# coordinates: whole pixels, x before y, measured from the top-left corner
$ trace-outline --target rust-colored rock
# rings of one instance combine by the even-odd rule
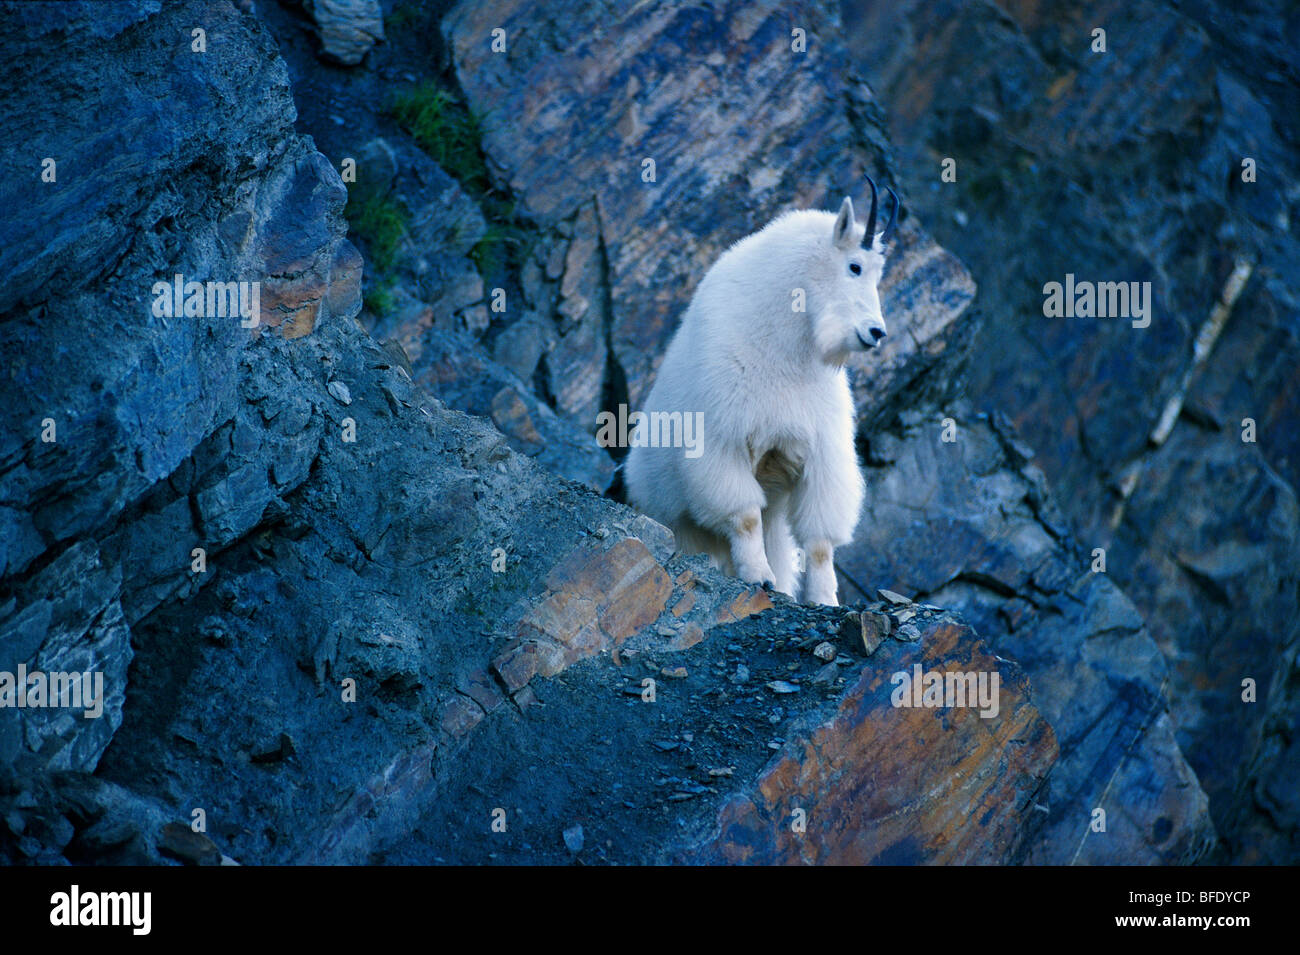
[[[728,604],[718,609],[715,619],[717,624],[723,624],[730,623],[761,612],[771,608],[772,604],[769,594],[761,588],[753,588],[744,591]]]
[[[277,328],[283,338],[300,338],[312,333],[320,323],[334,316],[355,314],[360,303],[363,262],[356,248],[346,241],[333,240],[323,225],[326,214],[341,211],[347,195],[337,172],[322,155],[314,153],[294,165],[290,175],[277,191],[260,199],[269,206],[264,226],[249,237],[250,250],[261,259],[265,277],[261,280],[259,327]]]
[[[491,713],[504,702],[504,698],[495,683],[491,675],[485,670],[477,670],[469,675],[458,687],[460,691],[468,696],[481,707],[485,713]]]
[[[444,711],[441,723],[441,730],[454,738],[459,738],[467,733],[483,719],[484,711],[472,699],[458,695],[449,703]]]
[[[754,783],[721,804],[715,834],[681,855],[685,861],[714,863],[805,864],[1003,863],[1016,861],[1032,795],[1057,757],[1057,743],[1051,728],[1030,701],[1028,682],[1017,666],[993,656],[966,626],[946,620],[926,631],[919,646],[894,643],[876,659],[889,665],[867,667],[841,700],[834,717],[792,737]],[[998,678],[997,712],[986,719],[976,707],[896,707],[890,700],[898,691],[891,675],[910,671],[918,662],[926,672],[972,672]]]
[[[676,653],[690,648],[701,642],[704,638],[704,631],[697,623],[688,623],[685,628],[668,642],[667,649]]]
[[[696,597],[693,591],[688,591],[679,598],[672,606],[671,611],[675,617],[680,617],[689,612],[694,606],[696,602]]]
[[[546,578],[547,592],[521,619],[516,630],[517,637],[492,663],[512,693],[525,686],[534,675],[553,676],[577,661],[617,647],[627,638],[655,621],[661,614],[672,591],[671,579],[640,539],[626,538],[605,549],[584,546],[574,550],[554,567]]]
[[[519,393],[513,387],[506,387],[497,392],[492,401],[491,416],[494,423],[511,441],[511,446],[516,450],[526,454],[535,454],[545,446],[545,441],[537,431],[527,407]]]

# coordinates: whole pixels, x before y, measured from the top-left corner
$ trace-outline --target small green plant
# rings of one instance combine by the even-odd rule
[[[528,243],[530,236],[517,220],[513,202],[493,189],[481,148],[481,118],[461,103],[453,93],[431,80],[426,80],[394,95],[389,102],[389,112],[413,137],[422,150],[458,181],[467,194],[477,202],[487,223],[487,230],[468,253],[480,274],[486,279],[497,277],[510,265],[512,248]]]
[[[474,244],[469,254],[480,274],[485,277],[493,276],[507,262],[506,246],[519,241],[516,227],[494,223],[489,223],[482,237]]]
[[[407,229],[408,213],[404,206],[391,196],[364,200],[348,206],[348,219],[353,229],[365,242],[370,255],[371,263],[381,272],[388,272],[393,265],[400,241]]]
[[[374,282],[366,291],[363,298],[363,304],[368,311],[379,317],[385,317],[392,312],[394,305],[391,279]]]
[[[422,149],[460,183],[472,196],[481,197],[490,191],[491,183],[479,147],[481,136],[479,120],[472,112],[458,102],[452,94],[433,81],[427,80],[391,97],[390,111],[396,120],[407,129]]]

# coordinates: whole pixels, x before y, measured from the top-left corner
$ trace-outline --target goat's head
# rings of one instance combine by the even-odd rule
[[[816,286],[820,293],[818,305],[813,311],[813,333],[823,360],[835,365],[842,364],[852,352],[873,349],[886,337],[887,331],[880,304],[878,286],[883,270],[888,241],[899,214],[899,199],[892,189],[888,190],[893,202],[889,220],[880,232],[876,231],[879,200],[876,184],[868,177],[871,193],[870,213],[864,226],[856,221],[851,198],[844,198],[829,237],[829,253],[819,262]]]

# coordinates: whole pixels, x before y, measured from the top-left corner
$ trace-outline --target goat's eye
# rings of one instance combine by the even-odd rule
[[[855,262],[849,265],[849,271],[854,275],[860,275],[862,270],[860,265]]]

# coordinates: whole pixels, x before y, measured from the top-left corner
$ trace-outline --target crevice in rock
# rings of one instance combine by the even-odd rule
[[[602,302],[603,331],[606,349],[605,376],[602,386],[601,410],[619,417],[619,406],[630,406],[630,395],[626,372],[619,359],[615,345],[615,309],[612,292],[612,268],[607,247],[605,219],[598,198],[594,195],[592,199],[598,230],[598,252],[600,264],[600,283],[599,292]],[[626,496],[622,465],[629,449],[616,443],[604,450],[620,465],[605,496],[615,501],[626,502]]]

